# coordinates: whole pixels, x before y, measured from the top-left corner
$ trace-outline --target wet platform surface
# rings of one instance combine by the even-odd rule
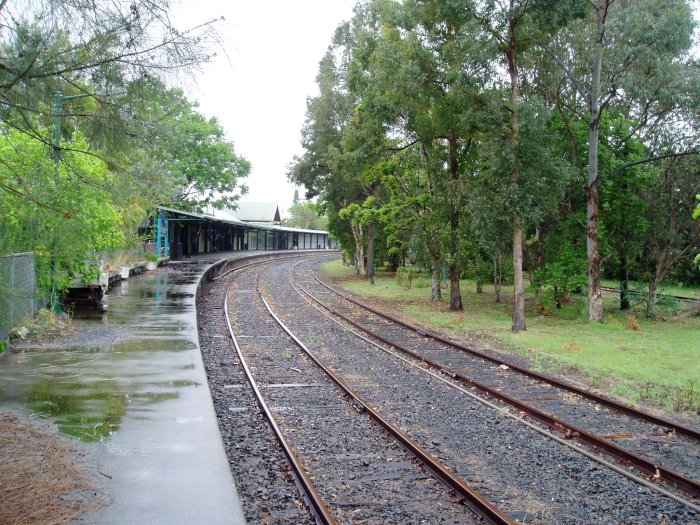
[[[93,332],[104,335],[91,342],[64,350],[45,350],[16,353],[5,352],[0,358],[0,410],[13,409],[45,418],[57,424],[61,432],[78,437],[93,451],[112,501],[109,506],[85,519],[86,523],[106,524],[145,523],[225,523],[230,524],[245,523],[221,440],[198,344],[195,305],[196,284],[204,270],[225,256],[247,256],[254,252],[203,256],[192,263],[175,265],[132,277],[109,292],[107,312],[102,317],[74,320],[75,325],[88,323]]]

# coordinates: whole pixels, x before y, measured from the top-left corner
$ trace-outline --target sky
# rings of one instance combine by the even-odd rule
[[[183,2],[175,7],[174,19],[181,28],[190,27],[222,15],[226,20],[218,24],[218,31],[223,40],[223,48],[218,50],[218,56],[183,87],[189,99],[199,101],[199,111],[208,117],[216,116],[237,153],[252,163],[252,170],[246,181],[249,191],[241,200],[251,202],[277,202],[283,215],[292,203],[295,188],[286,179],[287,167],[294,155],[304,153],[300,143],[300,133],[304,122],[307,97],[317,94],[315,80],[319,62],[329,45],[336,27],[343,21],[351,18],[355,0],[202,0],[195,2]],[[303,187],[299,193],[304,198]]]
[[[223,16],[225,20],[217,25],[218,31],[223,40],[223,47],[217,50],[218,56],[182,87],[189,98],[199,102],[199,110],[208,117],[216,116],[238,153],[251,162],[252,170],[245,182],[250,190],[242,199],[249,202],[277,202],[283,215],[293,202],[294,187],[286,178],[287,167],[294,155],[303,153],[300,143],[300,132],[304,122],[307,97],[317,94],[315,80],[319,63],[329,44],[336,28],[342,21],[350,19],[356,0],[200,0],[195,2],[183,0],[174,7],[174,20],[183,29]],[[700,21],[700,1],[694,0],[695,18]],[[300,197],[305,197],[302,187]]]

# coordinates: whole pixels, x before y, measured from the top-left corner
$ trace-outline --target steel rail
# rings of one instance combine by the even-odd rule
[[[377,310],[340,292],[322,281],[315,275],[315,280],[324,287],[346,300],[383,318],[400,325],[414,332],[498,365],[505,365],[514,370],[529,377],[545,382],[551,385],[577,394],[605,405],[615,410],[666,428],[671,432],[700,441],[700,431],[673,421],[644,412],[630,406],[576,386],[543,373],[533,371],[521,366],[487,354],[448,339],[435,332],[414,327],[401,320]]]
[[[438,480],[463,497],[466,505],[489,523],[495,525],[501,524],[516,525],[511,519],[487,500],[460,477],[452,473],[435,458],[432,454],[422,447],[409,436],[386,419],[365,400],[319,360],[306,346],[283,322],[273,311],[263,296],[262,292],[258,289],[259,295],[270,315],[308,357],[321,369],[327,374],[329,378],[368,413],[376,422],[388,432],[406,449],[420,460],[426,468],[432,472]]]
[[[668,294],[658,293],[659,297],[668,297],[680,301],[693,303],[697,302],[700,303],[700,298],[695,298],[691,297]],[[622,291],[618,288],[601,286],[601,290],[606,292],[619,294]],[[632,296],[633,294],[638,295],[633,292],[628,290],[628,295]]]
[[[394,351],[396,349],[386,347],[358,332],[348,329],[352,333],[362,340],[410,366],[420,370],[478,402],[491,408],[503,416],[526,426],[536,432],[592,460],[633,481],[692,509],[696,512],[700,512],[700,506],[644,478],[639,476],[620,466],[605,459],[594,453],[573,444],[570,439],[566,439],[552,433],[544,428],[524,419],[524,415],[516,415],[507,408],[499,406],[484,398],[472,392],[468,389],[452,380],[439,371],[434,371],[423,363],[418,363]],[[336,319],[323,308],[314,304],[309,298],[302,296],[307,302],[321,313],[337,324],[344,326],[340,320]]]
[[[656,482],[664,481],[679,490],[694,498],[700,498],[700,483],[672,470],[652,462],[621,447],[527,404],[507,394],[485,385],[456,371],[446,368],[441,364],[426,358],[372,331],[318,299],[297,283],[298,287],[309,297],[332,313],[353,326],[388,345],[392,348],[420,362],[434,370],[440,372],[461,383],[470,386],[523,412],[550,428],[564,433],[565,437],[588,445],[595,449],[628,465],[632,465]]]
[[[277,439],[295,474],[298,484],[302,487],[306,497],[318,520],[327,525],[336,525],[337,523],[303,467],[300,460],[284,436],[271,411],[265,401],[239,346],[231,325],[228,313],[228,293],[226,293],[224,301],[224,313],[228,330],[235,349],[244,370],[247,379],[256,397],[257,402],[274,432]]]
[[[232,268],[217,276],[211,279],[212,282],[216,281],[225,277],[232,273],[257,265],[265,263],[269,263],[282,260],[297,259],[307,257],[307,259],[309,255],[313,255],[317,258],[328,257],[331,255],[327,254],[303,253],[298,253],[300,254],[288,255],[281,257],[274,257],[270,256],[259,260],[255,260]],[[266,253],[260,257],[266,257]],[[235,259],[231,262],[236,262]]]

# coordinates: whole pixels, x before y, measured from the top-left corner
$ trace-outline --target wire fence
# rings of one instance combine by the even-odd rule
[[[7,340],[11,330],[26,317],[33,317],[41,306],[37,286],[34,253],[21,253],[4,256],[0,256],[0,343]]]

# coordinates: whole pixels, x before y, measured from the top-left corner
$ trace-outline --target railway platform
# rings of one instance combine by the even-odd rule
[[[0,356],[0,410],[12,409],[47,419],[56,424],[61,432],[78,437],[92,453],[111,503],[100,511],[86,517],[85,522],[94,524],[177,523],[239,524],[245,522],[218,428],[198,342],[195,303],[197,285],[204,271],[218,260],[253,255],[248,251],[202,255],[177,265],[161,268],[121,282],[109,292],[107,312],[98,318],[74,319],[75,331],[89,335],[80,337],[73,347],[48,347],[20,353],[6,352]]]

